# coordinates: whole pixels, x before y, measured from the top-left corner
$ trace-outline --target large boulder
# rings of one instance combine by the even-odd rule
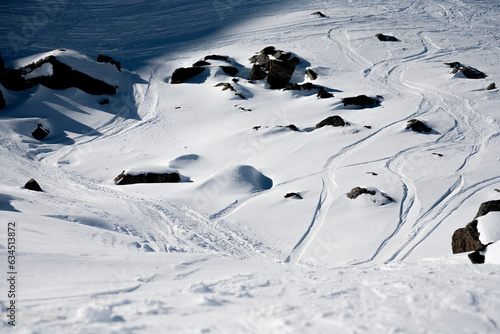
[[[142,183],[176,183],[181,181],[181,178],[178,172],[167,173],[137,173],[129,174],[124,171],[118,175],[114,180],[115,184],[120,185],[124,185]]]
[[[395,42],[399,41],[396,37],[382,34],[376,34],[375,37],[380,41],[390,41]]]
[[[32,178],[24,185],[24,188],[30,190],[34,191],[43,192],[42,188],[40,186],[37,182],[37,181]]]
[[[476,219],[482,216],[484,216],[490,212],[495,211],[500,211],[500,200],[491,200],[493,201],[488,201],[481,204],[479,209],[474,219]]]
[[[466,78],[473,79],[481,79],[487,77],[484,73],[477,69],[470,66],[466,66],[462,64],[459,62],[452,62],[448,63],[444,63],[447,65],[453,69],[452,73],[455,74],[461,72]]]
[[[287,87],[288,84],[295,70],[296,64],[297,63],[289,61],[269,60],[266,65],[266,69],[268,72],[267,82],[270,84],[270,89],[281,89]]]
[[[452,250],[453,254],[474,251],[485,248],[479,239],[479,233],[477,229],[478,220],[474,220],[474,221],[470,223],[464,228],[460,228],[455,231],[452,236]]]
[[[240,71],[237,68],[230,66],[221,66],[222,71],[226,74],[231,75],[229,76],[234,76]]]
[[[52,89],[66,89],[72,87],[76,87],[89,94],[102,95],[111,95],[116,93],[116,87],[99,80],[79,71],[73,69],[69,66],[57,60],[55,56],[51,55],[36,62],[17,69],[6,68],[0,75],[0,81],[4,87],[10,90],[19,91],[34,87],[39,84]]]
[[[364,107],[367,106],[374,105],[379,103],[381,102],[377,99],[371,98],[365,95],[358,95],[360,96],[343,98],[340,100],[343,102],[344,106],[351,105],[355,105]]]
[[[253,66],[250,72],[249,79],[250,80],[261,80],[265,78],[266,78],[267,74],[263,71],[261,67],[257,65],[253,65]]]
[[[427,133],[431,131],[432,129],[426,125],[426,124],[419,120],[415,119],[412,119],[407,122],[406,130],[410,129],[416,132],[423,133]]]
[[[120,62],[115,60],[111,57],[105,55],[99,54],[97,58],[97,62],[102,63],[109,63],[113,65],[117,68],[117,70],[121,72],[121,64]]]
[[[249,61],[253,64],[260,66],[265,66],[270,59],[268,55],[263,53],[257,55],[255,55],[249,58]]]
[[[38,140],[41,140],[45,138],[50,132],[47,128],[46,130],[41,123],[39,123],[36,129],[31,133],[34,138]]]
[[[316,129],[318,129],[320,128],[328,125],[336,127],[342,127],[348,124],[339,116],[337,115],[333,115],[335,116],[331,116],[323,120],[319,123],[316,125]]]
[[[204,72],[206,69],[202,67],[191,67],[187,68],[179,68],[174,71],[171,78],[171,83],[174,84],[180,84],[185,82],[190,79],[195,77],[200,74]]]
[[[376,194],[377,193],[373,190],[370,190],[365,188],[359,187],[355,187],[348,193],[345,195],[350,199],[355,199],[361,195],[364,194],[372,195],[372,196]]]

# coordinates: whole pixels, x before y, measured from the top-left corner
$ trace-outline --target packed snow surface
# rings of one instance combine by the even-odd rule
[[[2,276],[7,271],[7,223],[17,223],[17,329],[21,333],[493,333],[500,332],[500,259],[497,212],[478,218],[482,242],[495,242],[485,250],[485,265],[472,265],[465,254],[451,255],[451,235],[471,221],[482,202],[500,199],[500,92],[485,87],[498,80],[500,6],[496,0],[434,0],[248,1],[25,1],[5,0],[0,5],[0,51],[7,67],[22,67],[51,55],[74,69],[117,87],[115,96],[89,95],[78,89],[52,90],[40,85],[17,93],[0,86],[7,107],[0,111],[0,243]],[[314,91],[271,90],[266,80],[249,81],[251,57],[270,45],[300,58],[290,82],[320,86],[335,96],[320,100]],[[118,186],[112,180],[124,170],[135,174],[177,171],[191,182]],[[209,55],[226,55],[228,60],[210,60],[204,72],[182,84],[170,84],[173,70],[191,65]],[[457,61],[485,72],[485,79],[469,79],[444,64]],[[361,95],[379,99],[380,103],[364,107],[344,105],[341,99]],[[315,128],[318,123],[336,114],[349,124]],[[410,120],[419,119],[433,130],[424,133],[405,128]],[[112,64],[94,62],[98,54],[105,54],[123,63],[121,73]],[[30,135],[40,123],[51,132],[41,142]],[[0,308],[5,315],[8,306],[6,280],[2,278]],[[45,191],[33,193],[22,186],[33,177]],[[351,199],[345,195],[357,186],[374,192]],[[50,76],[52,68],[45,65],[27,75]],[[398,42],[381,42],[374,36],[379,33],[397,37]],[[220,66],[233,66],[239,72],[231,77]],[[319,76],[313,82],[304,72],[312,68]],[[11,330],[5,316],[0,319],[1,330]],[[235,91],[216,86],[229,82]],[[319,10],[326,16],[310,15]]]

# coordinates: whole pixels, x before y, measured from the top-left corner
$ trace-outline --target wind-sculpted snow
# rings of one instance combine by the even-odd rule
[[[499,89],[486,90],[500,77],[498,38],[500,14],[496,1],[449,0],[389,1],[163,1],[109,2],[27,2],[24,7],[8,1],[0,5],[0,48],[7,67],[20,67],[54,53],[64,64],[118,87],[115,95],[94,96],[74,87],[57,91],[40,85],[17,93],[0,86],[7,107],[0,111],[0,221],[19,223],[19,261],[23,279],[19,297],[19,326],[27,332],[76,333],[100,332],[141,333],[167,332],[262,333],[328,332],[351,333],[445,333],[498,332],[500,321],[498,216],[493,212],[477,220],[482,243],[494,242],[482,251],[486,264],[472,266],[466,254],[452,254],[451,239],[454,231],[472,221],[481,203],[500,199],[500,154]],[[286,89],[271,89],[267,80],[248,80],[253,65],[249,58],[270,45],[300,58]],[[134,174],[176,172],[190,182],[117,185],[112,180],[127,168]],[[178,85],[169,82],[176,68],[204,66],[205,72]],[[470,79],[444,64],[457,63],[486,73],[486,78]],[[93,61],[101,53],[121,62],[121,72],[113,65]],[[40,125],[51,132],[38,141],[30,134]],[[29,191],[22,186],[33,177],[44,192]],[[27,75],[36,78],[52,75],[47,65]],[[319,87],[334,94],[327,99],[316,96]],[[354,200],[347,194],[358,187],[366,189]],[[395,36],[398,42],[380,41],[375,35]],[[5,233],[1,234],[0,249],[6,249]],[[328,118],[334,126],[316,126]],[[363,103],[344,103],[360,96]],[[306,71],[312,69],[317,75],[314,80]],[[9,326],[1,319],[0,328]],[[221,68],[230,65],[238,71]]]

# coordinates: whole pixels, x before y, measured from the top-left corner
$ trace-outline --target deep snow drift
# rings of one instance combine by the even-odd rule
[[[249,332],[446,333],[497,332],[500,325],[499,242],[487,247],[485,265],[472,265],[465,254],[451,255],[452,232],[472,221],[481,202],[500,199],[499,91],[485,89],[500,76],[498,38],[500,9],[496,1],[391,1],[288,1],[162,1],[50,3],[51,8],[34,1],[23,8],[10,0],[0,5],[0,49],[7,68],[21,67],[51,55],[64,64],[117,88],[114,95],[92,95],[74,87],[57,91],[40,85],[17,92],[0,87],[7,106],[0,113],[0,220],[18,223],[18,326],[27,333]],[[255,66],[249,58],[271,45],[288,55],[299,58],[289,82],[316,88],[296,90],[272,89],[266,79],[248,80]],[[143,173],[179,173],[182,183],[116,185],[113,179],[123,171],[136,175]],[[499,215],[492,211],[478,221],[481,243],[498,241]],[[171,83],[174,70],[202,61],[203,72],[183,83]],[[443,63],[456,62],[482,70],[487,78],[471,80]],[[53,67],[46,65],[24,75],[26,80],[54,75]],[[343,99],[364,95],[380,102],[362,106],[347,105]],[[7,273],[6,226],[0,237],[2,272]],[[95,62],[98,54],[107,54],[122,63],[121,72],[112,64]],[[340,126],[316,126],[334,114],[346,121]],[[44,191],[34,193],[22,187],[32,177]],[[32,137],[38,124],[51,131],[41,141]],[[407,128],[415,118],[430,128],[420,132]],[[346,195],[356,186],[367,190],[353,200]],[[379,33],[397,37],[397,42],[381,41],[374,36]],[[318,98],[318,86],[334,96]],[[315,81],[305,73],[308,68],[318,74]],[[0,298],[3,314],[9,302]],[[271,77],[272,68],[259,70]],[[310,15],[319,9],[326,16]],[[9,330],[5,316],[0,324]],[[21,31],[10,29],[19,23]]]

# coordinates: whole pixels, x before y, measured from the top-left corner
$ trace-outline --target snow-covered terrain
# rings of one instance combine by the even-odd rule
[[[485,88],[500,77],[500,5],[494,0],[432,0],[250,1],[36,1],[16,2],[8,0],[0,3],[0,51],[7,68],[23,67],[51,55],[64,64],[118,88],[115,95],[90,95],[75,87],[57,91],[40,85],[19,92],[0,87],[8,107],[0,111],[0,222],[1,275],[8,279],[7,224],[16,222],[17,262],[16,329],[12,329],[5,315],[0,319],[0,329],[25,333],[500,333],[500,245],[496,241],[485,250],[486,264],[472,265],[466,254],[451,254],[452,233],[473,220],[481,203],[500,198],[500,90]],[[322,99],[313,91],[271,89],[266,80],[248,81],[252,66],[249,58],[270,45],[300,58],[290,82],[316,84],[335,96]],[[180,183],[117,185],[113,180],[123,171],[130,174],[180,172]],[[204,72],[182,84],[170,83],[174,70],[190,66],[210,55],[225,55],[228,60],[210,59]],[[499,240],[500,214],[491,212],[477,220],[483,244]],[[469,79],[444,64],[454,61],[484,71],[486,79]],[[375,98],[381,102],[367,107],[344,105],[341,99],[360,95]],[[23,75],[28,79],[55,75],[51,63]],[[338,114],[349,125],[316,127],[320,120]],[[433,130],[422,134],[406,128],[410,119],[421,120]],[[6,279],[2,278],[0,305],[3,315],[9,306]],[[100,53],[122,62],[121,72],[112,64],[95,62]],[[51,131],[42,141],[31,137],[38,123]],[[44,191],[32,192],[22,186],[33,177]],[[369,191],[353,200],[345,195],[358,186]],[[381,42],[374,36],[381,33],[397,37],[397,42]],[[308,68],[319,74],[314,82],[305,74]],[[235,67],[239,72],[231,77],[222,66]],[[230,83],[234,90],[223,90],[218,83]],[[326,16],[310,15],[319,10]]]

